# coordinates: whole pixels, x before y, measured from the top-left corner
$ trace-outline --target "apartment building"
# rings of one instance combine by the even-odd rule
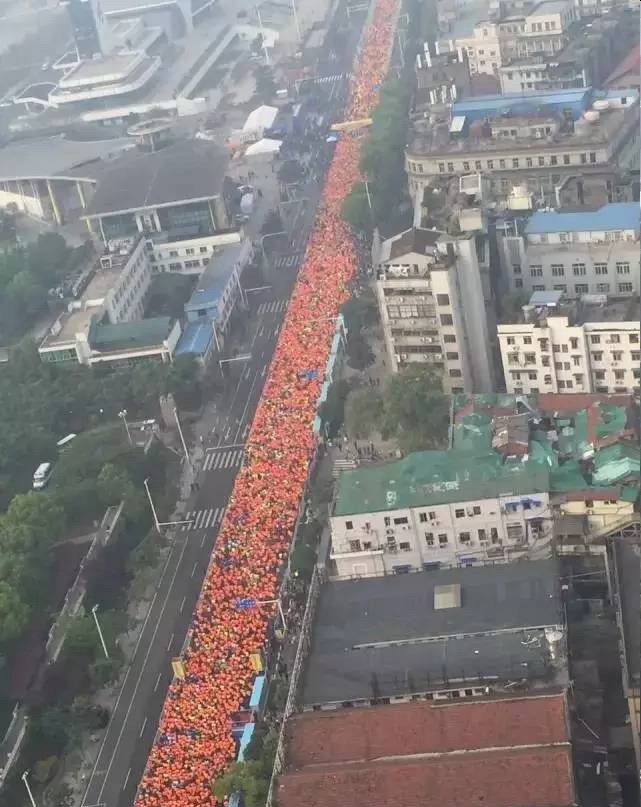
[[[533,91],[587,87],[603,87],[608,77],[617,65],[622,51],[632,47],[638,25],[638,11],[622,8],[605,16],[580,20],[572,24],[568,31],[568,42],[551,56],[537,51],[529,56],[506,60],[498,70],[498,75],[502,94]],[[619,85],[627,89],[633,85]]]
[[[539,291],[559,291],[571,298],[589,294],[620,296],[638,296],[640,292],[640,272],[639,243],[641,217],[638,203],[605,204],[596,210],[567,212],[562,210],[538,211],[527,218],[507,220],[497,224],[497,241],[500,258],[502,287],[505,291],[528,294]]]
[[[484,96],[462,100],[452,105],[450,113],[432,109],[429,119],[414,122],[415,138],[406,151],[406,167],[410,191],[416,200],[422,199],[424,190],[440,178],[460,176],[476,171],[488,175],[496,195],[507,196],[514,186],[524,185],[539,198],[553,204],[562,198],[565,204],[591,207],[610,201],[626,201],[630,192],[630,172],[638,164],[639,120],[638,92],[634,90],[597,91],[588,88],[549,92]]]
[[[452,237],[440,231],[413,228],[391,238],[382,245],[376,285],[377,298],[389,360],[393,371],[415,362],[427,364],[442,374],[445,389],[451,392],[493,390],[493,368],[488,320],[493,310],[489,280],[489,253],[486,234],[478,232]]]
[[[463,565],[483,561],[527,557],[540,551],[545,556],[550,549],[549,538],[550,518],[548,472],[532,459],[507,464],[498,452],[486,451],[476,453],[454,450],[416,452],[397,462],[345,472],[341,475],[330,520],[332,538],[331,555],[338,577],[371,576],[445,566]]]
[[[537,3],[524,3],[521,11],[513,11],[497,18],[482,20],[475,24],[471,31],[459,30],[454,23],[451,30],[441,42],[443,46],[449,45],[452,50],[460,48],[467,54],[471,74],[496,74],[498,69],[509,59],[529,57],[533,54],[553,54],[562,49],[567,39],[567,29],[578,17],[573,0],[544,0]]]
[[[639,298],[610,299],[594,297],[568,303],[562,299],[562,292],[534,292],[528,305],[523,307],[523,315],[519,323],[499,324],[498,331],[506,388],[509,393],[568,392],[629,393],[638,391],[641,373],[640,314]]]

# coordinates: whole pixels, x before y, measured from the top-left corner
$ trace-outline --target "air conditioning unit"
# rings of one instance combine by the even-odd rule
[[[390,528],[386,529],[386,535],[391,535],[393,536],[395,534],[394,529]]]
[[[108,255],[100,258],[100,264],[102,269],[112,269],[113,265],[112,257]]]

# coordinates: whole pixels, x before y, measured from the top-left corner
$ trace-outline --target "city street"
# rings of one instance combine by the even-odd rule
[[[248,293],[251,334],[246,361],[234,363],[228,382],[229,387],[203,437],[203,456],[196,479],[197,487],[187,504],[185,518],[194,522],[173,532],[171,547],[104,738],[82,802],[82,807],[130,807],[147,760],[172,674],[171,659],[181,652],[215,541],[237,473],[242,464],[244,447],[262,390],[315,215],[320,191],[320,184],[311,177],[304,186],[300,198],[307,197],[308,201],[297,219],[295,233],[292,238],[276,239],[266,246],[267,265],[264,271],[264,288]],[[346,86],[348,72],[364,16],[353,21],[349,44],[343,61],[328,57],[322,62],[322,75],[333,76],[333,80],[317,84],[325,118],[340,119],[339,106],[345,94],[336,90]],[[319,164],[327,147],[323,139],[313,150],[312,161]]]

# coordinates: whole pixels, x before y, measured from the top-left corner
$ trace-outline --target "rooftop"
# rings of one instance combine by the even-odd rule
[[[625,77],[631,72],[638,81],[639,74],[641,67],[641,48],[639,44],[636,44],[611,73],[606,80],[606,86],[612,84]]]
[[[454,681],[481,681],[490,677],[502,681],[526,678],[542,680],[550,671],[544,627],[562,624],[558,585],[558,566],[555,560],[536,560],[489,566],[469,567],[328,583],[322,587],[314,626],[312,646],[304,684],[303,703],[307,706],[431,691],[444,688]],[[459,584],[461,607],[435,608],[435,590],[438,586]]]
[[[92,322],[89,333],[89,342],[92,349],[101,352],[105,352],[154,347],[161,345],[169,335],[174,324],[174,320],[168,316],[151,318],[119,323],[114,325]]]
[[[92,218],[193,201],[213,199],[221,194],[229,159],[227,153],[212,143],[200,140],[184,140],[152,153],[139,152],[125,156],[101,173],[96,191],[85,213],[85,218]]]
[[[199,356],[205,355],[213,337],[212,323],[208,322],[191,322],[187,323],[178,343],[174,354],[179,355],[193,354]]]
[[[57,136],[48,138],[8,143],[0,149],[0,181],[51,179],[94,179],[96,164],[101,160],[107,160],[124,151],[135,148],[135,140],[128,138],[117,138],[109,140],[87,141],[75,141]]]
[[[550,483],[548,470],[544,463],[532,458],[509,460],[493,450],[490,441],[485,444],[468,445],[448,451],[427,451],[415,452],[398,461],[343,472],[338,481],[333,515],[339,516],[494,498],[504,495],[521,495],[548,492]]]
[[[630,322],[638,325],[641,316],[641,307],[639,298],[623,297],[619,298],[595,295],[569,300],[562,298],[555,301],[540,302],[536,300],[536,294],[551,294],[542,292],[535,292],[532,296],[528,304],[523,307],[517,319],[517,324],[543,324],[551,317],[567,317],[570,326],[581,326],[585,324],[605,324],[612,330],[624,324],[629,327]],[[499,324],[499,331],[504,325]]]
[[[428,247],[434,247],[442,233],[438,231],[420,228],[411,228],[398,235],[396,235],[382,243],[381,248],[381,262],[392,261],[404,255],[411,253],[426,254]]]
[[[576,89],[531,91],[526,93],[515,93],[497,94],[467,98],[452,104],[452,116],[466,116],[469,120],[507,114],[511,117],[516,115],[525,116],[569,108],[575,112],[575,118],[580,117],[582,111],[589,107],[592,102],[593,92],[592,88],[574,88]]]
[[[528,219],[525,230],[526,235],[567,232],[598,232],[632,230],[639,232],[641,225],[641,215],[638,201],[628,203],[608,203],[596,210],[566,212],[562,210],[542,211],[536,211]]]
[[[66,73],[59,86],[64,89],[68,86],[76,87],[81,84],[94,83],[98,81],[116,81],[125,79],[137,65],[141,58],[141,53],[121,53],[102,57],[98,59],[88,59],[83,61]]]
[[[62,314],[56,321],[52,330],[43,339],[40,345],[41,350],[59,349],[68,348],[75,349],[76,334],[88,334],[89,329],[92,319],[99,309],[82,307]]]
[[[196,309],[215,304],[219,299],[228,285],[234,271],[239,268],[240,263],[247,252],[247,242],[240,242],[217,249],[212,255],[207,266],[198,280],[195,288],[189,300],[185,306],[185,310]]]

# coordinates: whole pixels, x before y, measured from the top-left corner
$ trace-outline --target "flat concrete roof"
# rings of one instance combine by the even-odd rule
[[[639,572],[640,549],[639,544],[623,539],[613,539],[613,546],[619,590],[619,604],[625,650],[626,677],[628,687],[634,687],[638,688],[641,683],[641,620],[639,606],[641,591]]]
[[[75,347],[76,334],[81,333],[88,334],[90,324],[93,316],[100,312],[100,308],[89,308],[76,310],[62,315],[58,321],[61,326],[61,330],[55,334],[50,333],[45,336],[40,345],[40,349],[45,349],[70,347]]]
[[[229,159],[228,153],[212,143],[194,139],[182,141],[152,153],[137,152],[123,156],[101,173],[95,193],[85,212],[85,218],[92,218],[166,206],[180,202],[186,203],[214,198],[221,195]]]
[[[373,698],[376,687],[381,697],[435,690],[445,680],[478,680],[494,676],[503,681],[530,677],[541,680],[546,670],[547,647],[543,627],[563,624],[556,560],[540,560],[480,567],[463,568],[327,583],[321,590],[304,687],[303,702],[305,706]],[[461,607],[438,610],[434,609],[435,586],[461,584]]]
[[[68,73],[64,77],[60,84],[61,89],[66,89],[68,80],[72,82],[69,88],[74,88],[77,82],[87,83],[102,79],[106,76],[115,76],[121,79],[126,78],[140,59],[140,53],[127,53],[125,54],[116,54],[98,59],[91,59],[82,61]]]
[[[72,180],[85,179],[93,181],[97,166],[90,164],[113,157],[128,149],[135,148],[136,142],[133,138],[117,138],[109,140],[74,141],[61,137],[53,137],[11,142],[0,149],[0,181],[52,179],[67,179]]]

